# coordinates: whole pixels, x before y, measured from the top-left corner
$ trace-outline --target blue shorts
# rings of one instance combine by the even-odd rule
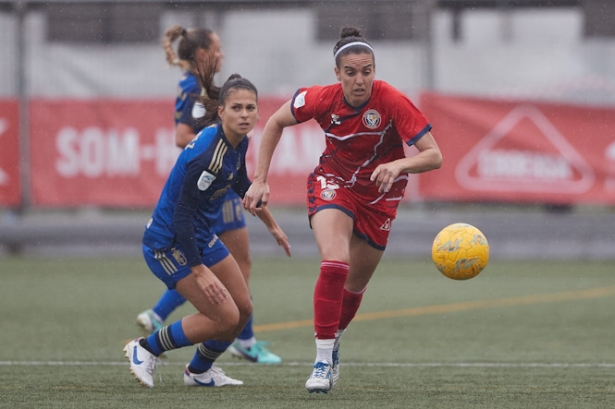
[[[159,278],[170,289],[174,289],[178,281],[188,276],[191,272],[191,268],[187,265],[187,261],[182,250],[175,248],[160,250],[155,250],[143,244],[142,249],[146,263],[155,276]],[[218,237],[214,234],[206,245],[199,248],[204,266],[211,267],[218,263],[227,257],[230,253]]]
[[[246,223],[241,198],[231,188],[226,195],[223,205],[220,218],[217,219],[216,223],[213,227],[213,230],[218,236],[225,232],[246,227]]]

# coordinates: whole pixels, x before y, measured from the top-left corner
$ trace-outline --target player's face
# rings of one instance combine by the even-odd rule
[[[216,67],[215,71],[216,73],[221,70],[222,62],[224,55],[221,49],[221,45],[219,36],[215,33],[211,33],[211,38],[212,42],[209,49],[209,58],[215,59],[216,63]]]
[[[358,54],[350,54],[340,59],[340,67],[335,67],[336,78],[341,82],[344,96],[349,104],[354,107],[358,107],[364,103],[370,98],[375,74],[375,66],[373,58],[370,53],[362,53]]]
[[[219,107],[218,111],[225,134],[230,142],[235,146],[239,143],[244,136],[252,130],[255,125],[258,118],[258,110],[257,99],[255,93],[247,89],[239,88],[230,90],[226,98],[224,105]]]

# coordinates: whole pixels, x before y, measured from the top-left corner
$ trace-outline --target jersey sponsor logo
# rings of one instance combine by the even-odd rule
[[[203,171],[197,182],[197,186],[199,190],[204,191],[208,189],[216,178],[215,176],[206,171]]]
[[[206,109],[202,103],[198,102],[197,102],[193,105],[192,110],[192,116],[194,119],[198,119],[204,117],[206,113]]]
[[[371,109],[367,111],[366,111],[363,116],[363,123],[366,127],[370,129],[374,129],[378,127],[381,123],[381,115],[375,110]]]
[[[173,257],[179,265],[184,266],[187,264],[187,260],[184,255],[182,251],[174,248],[173,250],[172,248],[172,255]]]
[[[226,194],[230,187],[230,185],[228,185],[223,188],[218,190],[211,195],[210,200],[211,201],[217,200],[219,198],[225,195],[227,195]]]
[[[389,217],[380,228],[380,230],[386,231],[390,231],[391,229],[391,220]]]
[[[327,200],[329,201],[335,198],[336,197],[336,193],[334,189],[324,189],[326,190],[322,190],[320,195],[323,200]]]
[[[305,96],[307,92],[308,91],[302,91],[295,99],[293,105],[296,109],[303,107],[305,104]]]

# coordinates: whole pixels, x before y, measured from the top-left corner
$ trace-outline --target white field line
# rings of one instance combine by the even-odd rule
[[[534,363],[530,362],[524,363],[494,362],[478,362],[474,363],[466,362],[452,363],[438,362],[416,363],[372,363],[344,362],[341,366],[362,367],[374,367],[417,368],[423,367],[444,368],[615,368],[615,363],[565,363],[561,362],[545,363]],[[0,361],[0,366],[127,366],[129,362],[99,362],[77,361]],[[313,363],[305,362],[285,362],[280,366],[304,366],[308,367],[313,365]],[[227,366],[252,366],[255,364],[249,363],[221,362],[220,365]],[[184,362],[166,362],[162,361],[160,365],[185,366]]]

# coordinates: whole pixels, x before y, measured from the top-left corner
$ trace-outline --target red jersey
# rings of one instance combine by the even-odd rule
[[[384,81],[374,80],[371,98],[360,107],[356,108],[349,105],[344,98],[341,83],[299,89],[291,101],[291,111],[298,122],[304,122],[314,118],[324,131],[326,138],[326,147],[320,158],[320,164],[314,172],[320,174],[344,187],[349,188],[369,201],[376,200],[383,196],[374,182],[369,180],[374,169],[380,164],[404,158],[403,143],[411,145],[432,129],[426,118],[405,95]],[[402,193],[407,182],[407,175],[401,175],[399,181],[402,186],[396,186],[397,194]]]

